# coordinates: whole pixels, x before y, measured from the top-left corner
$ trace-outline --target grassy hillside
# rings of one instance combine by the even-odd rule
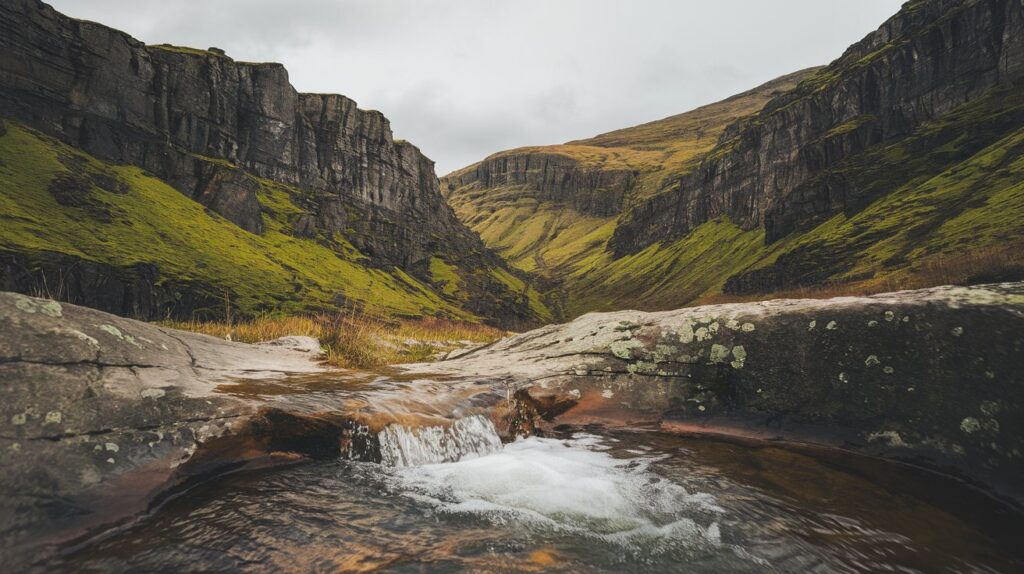
[[[800,80],[814,73],[816,68],[784,76],[744,93],[688,112],[645,124],[559,145],[521,148],[501,152],[487,159],[528,154],[560,155],[574,162],[579,169],[622,170],[633,172],[637,175],[625,201],[626,205],[658,191],[665,181],[673,181],[681,174],[694,167],[701,156],[713,147],[726,127],[735,120],[758,111],[773,97],[796,86]],[[561,202],[538,200],[523,186],[491,187],[471,185],[453,188],[448,193],[449,201],[462,221],[479,233],[487,245],[501,254],[515,267],[555,281],[570,279],[578,268],[585,267],[601,253],[614,228],[615,216],[599,217],[582,213]],[[457,174],[473,170],[474,165],[447,176],[449,181]]]
[[[341,237],[305,239],[288,234],[293,220],[302,213],[291,197],[303,192],[271,181],[258,179],[264,234],[250,234],[136,167],[108,164],[16,123],[0,121],[0,252],[18,253],[41,259],[60,255],[127,269],[141,262],[158,266],[161,282],[208,291],[212,299],[227,298],[238,313],[249,316],[267,312],[285,314],[304,313],[347,306],[389,315],[416,316],[435,315],[464,320],[481,320],[461,308],[466,296],[459,288],[463,277],[486,272],[505,283],[507,272],[500,269],[462,270],[436,256],[431,268],[434,281],[427,285],[398,270],[367,267],[364,256]],[[536,294],[524,285],[517,293],[532,300],[535,313],[542,318],[550,317]],[[224,311],[211,309],[210,316]]]
[[[1024,278],[1024,91],[1010,88],[979,98],[897,142],[873,147],[836,168],[855,175],[869,202],[770,245],[765,245],[763,229],[744,231],[723,218],[706,223],[679,241],[653,245],[639,253],[615,260],[605,251],[573,266],[567,281],[566,311],[572,315],[596,309],[635,307],[658,309],[677,307],[698,300],[726,300],[721,291],[731,277],[744,279],[743,291],[755,298],[769,290],[759,288],[758,282],[787,285],[799,294],[814,295],[814,290],[801,290],[804,285],[821,285],[825,294],[889,290],[934,284]]]
[[[870,148],[833,167],[821,177],[840,176],[854,180],[860,199],[844,212],[825,220],[806,219],[799,231],[767,246],[763,228],[745,231],[723,217],[707,222],[679,240],[654,244],[640,252],[615,260],[605,247],[617,224],[617,218],[585,215],[561,202],[541,201],[522,186],[484,188],[476,184],[450,190],[449,199],[461,218],[516,267],[548,280],[547,299],[567,318],[591,311],[627,308],[666,309],[702,301],[718,301],[786,294],[807,296],[870,292],[947,283],[1024,278],[1024,134],[1024,91],[1018,86],[993,91],[920,128],[906,137]],[[801,89],[820,80],[821,69],[790,76],[734,98],[674,117],[558,146],[512,150],[491,157],[527,153],[549,153],[569,155],[581,166],[604,169],[633,169],[638,175],[622,209],[625,213],[638,198],[661,192],[709,151],[731,119],[757,111],[772,95],[805,79]],[[858,128],[855,121],[832,128],[824,137],[829,139]]]

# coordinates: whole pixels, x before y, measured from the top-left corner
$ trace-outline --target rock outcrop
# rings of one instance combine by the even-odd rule
[[[789,92],[774,99],[757,114],[732,125],[695,171],[682,177],[673,191],[662,194],[633,209],[615,232],[610,244],[617,255],[634,253],[654,243],[678,238],[715,217],[726,216],[745,229],[765,228],[767,242],[771,243],[799,229],[806,229],[841,211],[857,209],[876,197],[899,186],[867,186],[854,175],[836,169],[870,148],[905,137],[924,125],[999,87],[1019,90],[1024,73],[1024,6],[1017,0],[913,0],[877,30],[849,48],[843,56]],[[881,176],[900,182],[897,172]]]
[[[381,433],[391,425],[445,428],[466,417],[489,416],[505,440],[562,425],[619,425],[687,432],[753,435],[760,440],[782,438],[904,460],[967,478],[990,490],[1022,501],[1020,476],[1024,476],[1024,282],[966,288],[950,287],[828,300],[786,300],[707,306],[657,313],[630,311],[585,315],[572,323],[550,326],[502,340],[438,363],[410,365],[381,373],[326,372],[315,362],[318,345],[309,339],[291,338],[261,345],[244,345],[124,319],[94,310],[10,293],[0,293],[0,445],[6,461],[0,470],[0,548],[10,569],[22,567],[42,545],[63,544],[101,533],[199,482],[225,472],[316,458],[350,457],[381,462]]]
[[[510,385],[522,405],[514,411],[528,415],[513,422],[518,429],[541,429],[560,424],[614,424],[713,433],[750,433],[761,438],[781,437],[910,461],[966,477],[1022,501],[1021,478],[1024,472],[1024,282],[969,287],[941,287],[871,296],[815,300],[784,300],[703,306],[657,313],[630,311],[587,314],[570,323],[550,326],[502,340],[490,346],[449,361],[413,367],[413,371],[456,375],[465,373]]]
[[[565,154],[543,148],[526,148],[493,155],[479,163],[445,176],[443,183],[445,193],[464,193],[463,188],[479,189],[488,194],[494,194],[496,189],[513,188],[517,190],[516,199],[528,198],[539,201],[556,202],[583,214],[598,217],[617,216],[621,211],[626,197],[635,182],[639,170],[628,166],[608,167],[602,164],[589,164]]]
[[[266,441],[268,430],[289,420],[281,411],[261,410],[251,402],[213,392],[217,382],[272,379],[287,373],[318,373],[319,343],[308,338],[282,341],[282,345],[249,346],[139,323],[90,309],[5,292],[0,297],[0,388],[2,429],[0,441],[5,460],[0,478],[4,495],[0,515],[0,547],[10,568],[18,569],[24,546],[72,538],[92,527],[143,511],[170,487],[185,485],[218,466],[193,456],[198,445],[237,435],[246,437],[226,446],[218,463],[258,466],[289,455],[275,453]]]
[[[289,337],[253,346],[123,318],[92,309],[0,291],[0,448],[4,462],[0,470],[0,549],[6,569],[21,571],[41,547],[63,546],[121,524],[202,481],[226,472],[343,456],[380,462],[381,453],[376,433],[392,421],[413,426],[442,426],[459,416],[492,410],[506,398],[506,387],[424,379],[416,393],[410,393],[407,382],[392,384],[380,374],[334,371],[320,364],[320,343],[308,337]]]
[[[260,235],[265,208],[257,198],[263,179],[290,188],[291,202],[305,214],[293,222],[291,232],[341,249],[338,236],[355,246],[375,268],[396,267],[429,283],[431,256],[444,255],[452,264],[479,269],[504,266],[500,259],[485,249],[477,237],[459,222],[440,194],[432,162],[410,143],[393,139],[389,121],[380,112],[363,110],[342,95],[298,93],[289,83],[287,70],[280,64],[237,62],[216,49],[202,50],[169,46],[148,46],[119,31],[95,23],[68,18],[37,0],[17,0],[0,5],[0,117],[25,123],[101,159],[139,166],[247,231]],[[525,319],[531,312],[510,293],[504,300],[490,294],[507,292],[501,281],[485,275],[465,279],[470,310],[487,317]]]

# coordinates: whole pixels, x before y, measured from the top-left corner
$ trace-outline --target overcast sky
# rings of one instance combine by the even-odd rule
[[[56,8],[72,16],[97,21],[125,31],[145,42],[221,48],[237,60],[283,62],[299,91],[340,93],[355,99],[362,108],[381,110],[391,121],[396,137],[408,139],[436,161],[439,176],[497,151],[517,146],[559,143],[676,114],[750,88],[793,70],[828,63],[898,10],[900,0],[823,1],[819,0],[274,0],[48,0]]]

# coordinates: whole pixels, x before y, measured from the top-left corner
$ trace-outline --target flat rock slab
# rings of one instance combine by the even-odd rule
[[[656,313],[629,311],[585,315],[570,323],[549,326],[503,340],[449,361],[409,369],[506,381],[550,423],[660,425],[697,430],[732,432],[743,429],[850,448],[873,454],[905,459],[956,472],[1024,501],[1024,283],[1006,283],[969,287],[943,287],[870,296],[814,300],[785,300],[704,306]]]
[[[0,293],[0,448],[4,461],[0,474],[0,553],[13,552],[27,543],[73,537],[92,527],[142,510],[167,488],[204,472],[210,465],[193,458],[197,445],[215,443],[218,437],[237,435],[252,436],[252,426],[260,412],[260,402],[214,392],[224,382],[273,379],[285,375],[320,372],[318,341],[298,336],[266,344],[246,345],[130,320],[86,308],[9,293]],[[256,444],[249,452],[235,443],[232,454],[222,458],[236,463],[270,456]]]

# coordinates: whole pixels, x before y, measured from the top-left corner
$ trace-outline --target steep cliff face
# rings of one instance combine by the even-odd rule
[[[670,309],[708,298],[737,297],[820,288],[860,293],[935,285],[1024,278],[1024,264],[1019,255],[1024,236],[1024,4],[1018,0],[921,0],[912,2],[828,66],[778,80],[774,90],[759,89],[683,115],[544,150],[624,150],[635,175],[618,217],[587,217],[565,200],[560,203],[524,199],[531,185],[486,187],[468,176],[483,169],[477,165],[456,174],[457,184],[448,195],[459,216],[516,266],[555,278],[557,287],[549,292],[566,316],[620,308]],[[745,99],[758,105],[736,108]],[[664,155],[652,162],[651,151]]]
[[[484,316],[525,320],[536,314],[490,270],[504,271],[504,264],[457,220],[440,194],[432,162],[411,144],[394,141],[388,120],[379,112],[358,109],[355,102],[341,95],[299,93],[289,84],[287,72],[282,65],[236,62],[214,47],[206,51],[168,46],[147,46],[125,34],[95,23],[69,19],[36,0],[14,0],[0,5],[0,116],[23,123],[106,162],[136,165],[248,232],[259,235],[265,232],[268,205],[260,200],[260,190],[270,183],[288,193],[287,202],[298,208],[283,232],[323,244],[339,254],[353,247],[363,256],[363,265],[386,270],[397,268],[430,287],[435,280],[429,268],[436,257],[467,272],[459,279],[465,296],[452,302]]]
[[[464,195],[466,187],[473,186],[480,189],[518,188],[518,197],[546,201],[559,202],[584,214],[602,217],[617,215],[620,211],[625,197],[635,180],[636,172],[627,164],[613,161],[609,166],[608,156],[589,161],[583,161],[571,155],[549,151],[542,147],[513,150],[492,156],[479,163],[444,177],[450,197],[455,192]]]
[[[696,170],[680,178],[676,187],[635,208],[618,227],[610,243],[617,256],[634,253],[653,243],[680,238],[714,217],[727,217],[744,229],[765,228],[767,242],[774,242],[797,230],[811,228],[833,214],[864,206],[885,190],[870,195],[854,179],[835,172],[833,168],[875,146],[898,140],[1000,86],[1014,85],[1024,74],[1024,5],[1018,0],[920,0],[906,3],[901,11],[823,70],[765,106],[761,112],[730,127]]]
[[[695,159],[712,147],[723,130],[738,118],[756,111],[774,96],[790,88],[813,71],[805,70],[778,79],[718,103],[650,123],[560,145],[520,148],[498,153],[442,178],[442,189],[462,221],[481,234],[485,242],[522,270],[541,272],[546,278],[560,283],[571,280],[571,274],[603,251],[616,219],[630,205],[657,192],[666,182],[695,166]]]

